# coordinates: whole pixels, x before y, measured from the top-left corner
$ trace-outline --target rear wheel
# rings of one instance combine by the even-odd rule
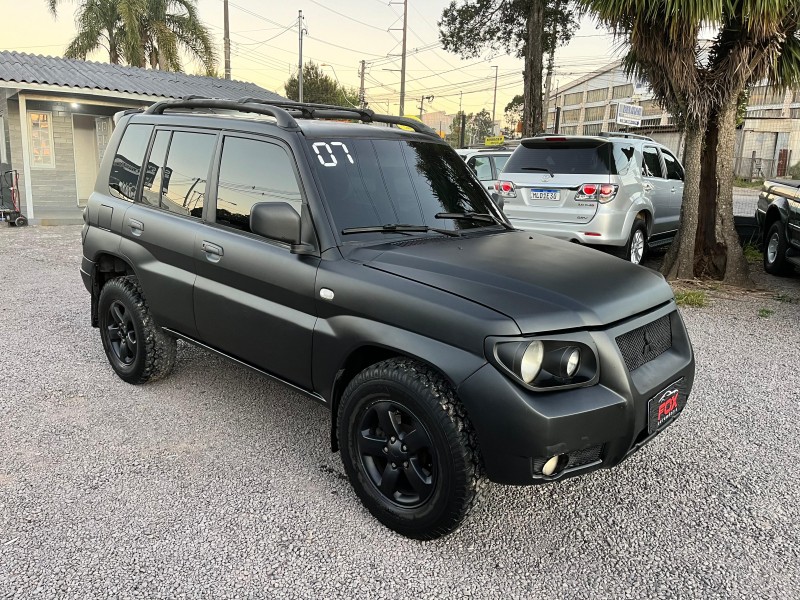
[[[767,273],[778,276],[783,276],[789,274],[792,270],[791,266],[786,260],[787,247],[783,223],[779,220],[772,224],[767,233],[763,256],[764,268]]]
[[[460,525],[476,501],[480,481],[477,445],[467,416],[448,383],[435,371],[415,361],[400,358],[387,360],[367,368],[351,381],[343,395],[338,414],[338,432],[343,464],[353,487],[368,510],[384,525],[408,537],[419,539],[433,539],[451,532]]]
[[[113,279],[107,282],[102,289],[98,303],[99,326],[102,343],[110,364],[118,376],[125,381],[132,384],[138,384],[163,378],[170,373],[174,365],[176,356],[176,341],[154,323],[136,277],[128,276]]]

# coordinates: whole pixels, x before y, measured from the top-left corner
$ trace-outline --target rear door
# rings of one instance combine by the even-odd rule
[[[143,177],[141,198],[126,212],[123,224],[121,251],[136,267],[136,272],[149,303],[154,318],[159,325],[170,328],[189,336],[196,336],[193,294],[195,276],[194,253],[195,239],[201,226],[207,182],[217,136],[214,131],[155,129]]]
[[[506,164],[501,180],[512,182],[516,189],[516,197],[505,198],[504,212],[511,220],[566,223],[579,225],[590,222],[597,212],[598,202],[578,199],[579,188],[584,184],[611,184],[612,175],[616,170],[612,153],[612,146],[608,141],[589,138],[536,138],[524,142],[515,150]]]
[[[651,235],[657,235],[676,229],[678,217],[675,212],[672,202],[672,192],[673,184],[667,179],[659,150],[655,145],[644,145],[642,149],[642,158],[643,192],[651,201],[654,211]]]
[[[275,375],[306,388],[311,380],[311,348],[313,328],[316,321],[314,286],[319,258],[292,254],[288,245],[253,234],[250,230],[249,219],[253,204],[261,202],[287,202],[301,214],[308,209],[303,202],[295,164],[288,149],[279,141],[237,134],[224,136],[219,150],[217,183],[208,220],[195,243],[197,278],[195,286],[195,311],[200,338],[204,343]]]

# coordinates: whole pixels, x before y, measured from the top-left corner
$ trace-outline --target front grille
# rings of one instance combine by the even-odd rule
[[[623,356],[627,368],[631,372],[654,359],[668,350],[672,347],[672,336],[670,314],[646,325],[616,337],[617,344]]]

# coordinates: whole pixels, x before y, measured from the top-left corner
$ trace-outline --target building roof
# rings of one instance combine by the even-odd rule
[[[0,51],[0,82],[18,83],[20,88],[28,84],[55,86],[103,91],[125,95],[150,96],[157,98],[179,98],[190,95],[229,99],[237,99],[248,95],[268,99],[284,99],[279,95],[262,88],[252,83],[143,68],[30,54],[11,51]]]

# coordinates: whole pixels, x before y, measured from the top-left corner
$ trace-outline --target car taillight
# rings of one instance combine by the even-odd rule
[[[508,181],[497,181],[496,188],[499,194],[504,197],[516,197],[515,187],[513,183]]]
[[[613,184],[602,184],[588,183],[581,185],[575,198],[577,200],[597,201],[601,203],[606,203],[614,198],[618,190],[618,186]]]

